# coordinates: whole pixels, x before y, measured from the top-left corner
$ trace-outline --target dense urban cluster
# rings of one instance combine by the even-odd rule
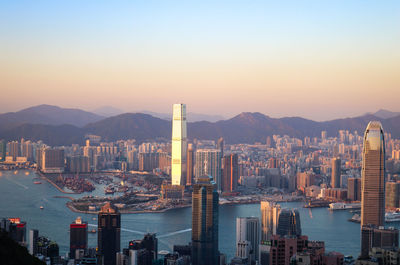
[[[51,147],[42,142],[20,141],[0,142],[1,168],[6,169],[32,167],[58,185],[76,192],[95,190],[95,183],[110,182],[109,176],[99,177],[94,174],[116,173],[124,180],[142,184],[149,192],[144,199],[127,187],[122,189],[125,194],[116,199],[90,198],[75,200],[84,212],[94,201],[98,202],[92,210],[98,214],[98,240],[96,249],[89,247],[87,239],[88,224],[78,218],[70,227],[70,252],[68,258],[60,257],[57,244],[39,235],[38,230],[29,230],[29,252],[50,264],[85,264],[126,265],[175,264],[179,265],[256,264],[327,264],[398,264],[400,257],[397,229],[384,226],[385,222],[400,221],[399,205],[400,201],[400,140],[392,139],[390,133],[384,133],[379,122],[371,122],[364,133],[340,130],[337,135],[329,135],[323,130],[320,137],[299,139],[283,135],[266,136],[264,143],[244,144],[226,144],[223,138],[212,140],[188,139],[186,133],[186,105],[174,104],[172,142],[165,139],[140,143],[133,139],[107,142],[95,135],[87,135],[86,146],[77,145],[58,147]],[[175,245],[171,253],[158,253],[156,234],[148,233],[143,239],[130,241],[128,246],[121,246],[120,240],[121,226],[121,214],[127,205],[135,210],[144,209],[133,205],[144,201],[146,209],[160,210],[160,203],[166,203],[165,208],[192,205],[192,240],[186,245]],[[282,208],[276,201],[300,199],[305,200],[305,207],[328,207],[332,210],[351,209],[356,212],[350,221],[361,222],[361,253],[359,257],[347,257],[337,252],[326,252],[324,242],[312,240],[302,233],[299,212],[293,209]],[[260,202],[261,220],[256,217],[244,217],[236,219],[236,256],[230,260],[218,250],[218,224],[219,204],[232,202],[240,203],[243,197],[251,198],[245,202]],[[23,245],[27,245],[25,223],[17,218],[9,218],[1,221],[1,229],[8,232],[11,238]],[[140,175],[140,179],[126,177]]]

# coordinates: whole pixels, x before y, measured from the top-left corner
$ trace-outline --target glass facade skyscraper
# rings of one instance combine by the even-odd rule
[[[366,225],[384,226],[385,206],[385,148],[384,133],[380,122],[372,121],[367,126],[364,137],[362,170],[362,194],[361,217],[361,226]]]
[[[369,250],[373,247],[383,247],[386,240],[379,241],[375,240],[387,235],[390,237],[391,233],[380,233],[385,230],[380,228],[380,227],[384,226],[385,216],[385,148],[384,133],[380,122],[372,121],[368,124],[364,136],[362,171],[361,214],[361,258],[368,258]]]
[[[173,107],[172,133],[172,147],[171,170],[171,185],[185,185],[186,177],[186,166],[187,144],[187,136],[186,113],[186,104],[174,104]]]
[[[277,230],[277,234],[283,237],[284,236],[301,236],[301,229],[300,216],[298,210],[294,209],[295,210],[283,209],[282,209],[279,214]]]
[[[102,262],[99,264],[108,265],[116,265],[116,255],[120,250],[121,217],[120,213],[107,202],[101,209],[98,215],[98,252],[100,256]]]
[[[216,190],[216,185],[210,176],[204,176],[197,179],[197,183],[193,185],[192,202],[192,265],[217,265],[219,260],[218,241],[218,225],[219,203],[219,196]]]

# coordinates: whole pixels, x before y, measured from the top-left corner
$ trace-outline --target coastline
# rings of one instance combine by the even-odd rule
[[[168,208],[167,208],[160,210],[142,210],[136,211],[124,210],[120,210],[120,213],[123,214],[131,214],[150,213],[161,213],[176,209],[185,208],[191,207],[191,205],[184,205],[180,206]],[[91,214],[96,215],[100,212],[98,211],[84,211],[76,209],[71,203],[72,202],[67,202],[66,205],[72,212],[87,214]],[[66,197],[61,197],[64,198],[68,198]]]
[[[186,208],[193,207],[191,206],[193,205],[189,204],[187,205],[183,205],[172,207],[167,208],[159,210],[138,210],[134,211],[126,210],[120,210],[121,215],[122,214],[130,214],[151,213],[161,213],[176,209]],[[77,209],[73,206],[71,202],[67,202],[66,205],[70,210],[77,213],[92,214],[96,215],[100,212],[98,211],[82,211]],[[260,204],[261,200],[256,201],[236,202],[223,203],[219,203],[219,205],[228,205],[230,206],[235,205],[256,204]],[[296,199],[294,200],[273,200],[276,202],[297,202],[302,200]],[[73,198],[72,197],[64,196],[56,196],[59,198],[67,198],[72,200]]]
[[[46,180],[51,184],[57,189],[61,192],[65,194],[77,194],[79,193],[65,191],[62,189],[55,183],[47,177],[41,172],[37,170],[36,169],[36,173],[41,176],[41,178]]]

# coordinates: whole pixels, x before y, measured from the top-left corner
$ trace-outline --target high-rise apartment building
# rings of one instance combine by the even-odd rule
[[[82,220],[79,216],[74,222],[70,224],[70,258],[75,259],[76,257],[76,251],[79,250],[83,250],[83,252],[86,252],[88,247],[88,226],[86,222],[82,222]]]
[[[129,170],[138,170],[138,152],[137,154],[136,150],[131,150],[127,152],[127,158],[128,166]]]
[[[399,197],[400,191],[400,182],[387,182],[386,185],[386,193],[385,204],[386,208],[391,209],[399,208],[400,204],[399,206],[400,195]]]
[[[64,149],[47,148],[42,151],[41,156],[42,154],[41,163],[41,168],[44,173],[62,173],[64,170],[65,161],[64,160]]]
[[[340,180],[341,176],[341,159],[337,157],[333,158],[332,159],[332,168],[331,183],[331,187],[334,188],[340,188],[341,186]]]
[[[304,191],[305,191],[305,188],[310,186],[314,185],[315,181],[315,174],[312,172],[301,172],[303,173],[298,172],[297,175],[297,189]]]
[[[192,202],[192,265],[217,265],[219,257],[218,244],[218,229],[219,199],[218,193],[216,190],[216,185],[211,176],[204,176],[197,179],[197,183],[193,185]]]
[[[18,141],[7,142],[7,148],[8,156],[11,156],[13,159],[13,161],[16,161],[16,159],[19,155],[20,157],[20,146]]]
[[[373,225],[364,225],[361,229],[361,258],[368,258],[370,250],[374,247],[392,249],[398,248],[399,244],[399,230],[392,228],[377,227]]]
[[[73,155],[75,156],[67,157],[66,160],[66,169],[68,172],[75,173],[85,173],[90,172],[91,168],[90,169],[90,164],[89,157],[78,155]]]
[[[172,147],[171,170],[171,181],[172,185],[185,185],[186,177],[186,166],[187,144],[187,137],[186,114],[186,104],[174,104],[173,107],[172,135]]]
[[[108,201],[101,209],[98,215],[98,250],[100,258],[103,261],[99,264],[106,265],[116,265],[116,253],[120,251],[120,242],[121,222],[121,218],[120,214],[116,209],[112,207]]]
[[[193,184],[194,178],[194,149],[193,144],[188,144],[187,155],[187,162],[186,181],[186,185],[190,186]]]
[[[221,186],[222,192],[231,192],[237,189],[237,186],[239,175],[238,157],[237,154],[231,154],[224,157],[223,160],[222,181]]]
[[[7,146],[5,140],[0,140],[0,161],[4,161],[5,159]]]
[[[352,201],[361,201],[361,178],[348,178],[347,182],[347,198]]]
[[[33,161],[33,145],[31,141],[26,141],[22,142],[21,140],[21,156],[27,158],[27,161]]]
[[[159,153],[153,152],[151,153],[139,153],[139,171],[144,171],[151,172],[159,166]]]
[[[308,240],[308,236],[290,237],[283,236],[277,235],[273,235],[271,239],[271,243],[269,251],[269,260],[267,264],[274,265],[287,265],[291,264],[291,258],[297,253],[301,252],[307,248]],[[309,264],[308,262],[303,264]]]
[[[385,145],[383,129],[380,123],[381,122],[373,121],[368,124],[365,132],[363,150],[362,173],[362,193],[361,216],[361,226],[366,225],[384,226],[385,206]]]
[[[277,233],[277,229],[279,216],[281,209],[280,205],[273,202],[265,201],[261,201],[261,241],[265,242],[270,240],[272,235]]]
[[[203,176],[211,176],[216,183],[218,190],[221,190],[221,154],[220,150],[216,149],[197,149],[195,156],[195,173],[196,179]]]
[[[242,256],[236,255],[242,258],[249,258],[249,260],[254,261],[258,260],[259,247],[260,241],[260,228],[259,219],[256,217],[242,217],[236,219],[236,241],[237,253],[240,253],[241,246],[244,242],[248,241],[250,244],[250,251],[249,256]]]

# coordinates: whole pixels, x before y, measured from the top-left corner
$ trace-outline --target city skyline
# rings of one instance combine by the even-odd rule
[[[398,17],[400,5],[397,1],[387,1],[384,5],[370,1],[337,1],[330,3],[311,1],[304,3],[289,1],[284,3],[268,2],[255,2],[245,4],[239,1],[180,3],[147,2],[143,3],[71,2],[43,2],[33,5],[14,1],[3,4],[0,27],[4,41],[0,42],[2,61],[0,74],[2,95],[0,112],[17,110],[27,106],[32,102],[55,104],[70,107],[84,106],[89,110],[106,105],[117,106],[128,111],[147,109],[151,103],[155,112],[167,112],[171,104],[180,101],[190,105],[193,112],[217,113],[226,116],[233,116],[238,110],[265,113],[274,117],[301,116],[316,120],[327,120],[337,117],[355,116],[376,109],[384,108],[396,111],[400,80],[398,75],[400,38]]]
[[[0,250],[0,264],[101,265],[297,265],[317,264],[342,265],[392,265],[400,262],[399,234],[400,224],[400,25],[400,1],[389,0],[382,3],[371,0],[301,1],[294,0],[144,1],[67,0],[34,2],[21,0],[2,3],[0,10]]]

